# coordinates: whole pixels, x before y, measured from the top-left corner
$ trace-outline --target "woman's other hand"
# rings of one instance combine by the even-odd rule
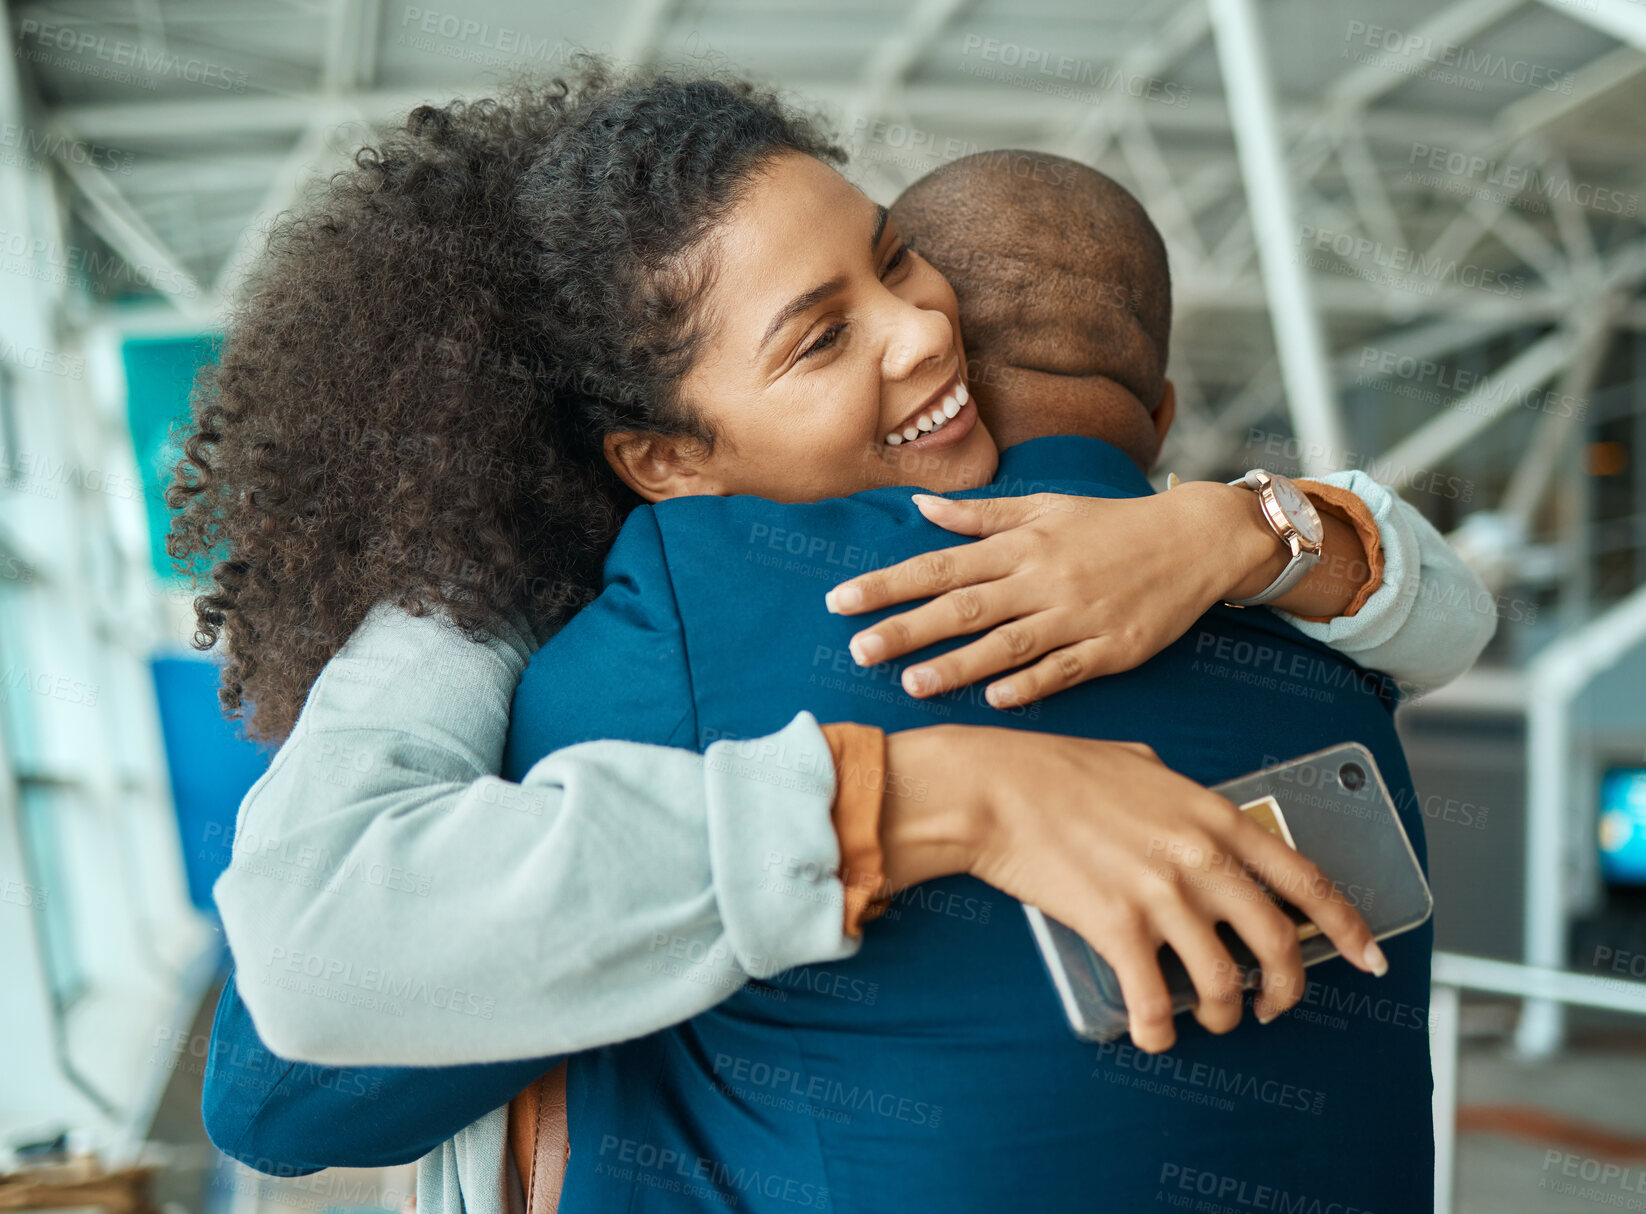
[[[890,661],[947,638],[990,630],[973,642],[904,670],[902,685],[911,696],[929,697],[1019,667],[1027,667],[988,685],[985,698],[998,709],[1030,702],[1097,676],[1132,669],[1177,639],[1217,601],[1256,595],[1282,571],[1290,556],[1265,521],[1255,492],[1214,482],[1188,482],[1167,493],[1132,499],[1104,499],[1054,494],[960,500],[917,494],[914,500],[926,519],[950,531],[982,538],[977,543],[935,551],[850,580],[828,593],[827,605],[838,614],[858,614],[933,595],[930,602],[880,621],[852,638],[851,652],[861,666]],[[1347,605],[1359,583],[1344,570],[1364,572],[1364,550],[1351,525],[1327,517],[1326,551],[1320,566],[1276,604],[1303,614],[1329,616]]]
[[[1267,896],[1257,878],[1311,918],[1355,967],[1381,975],[1387,965],[1368,927],[1319,868],[1216,794],[1170,770],[1144,745],[968,726],[937,726],[888,736],[886,789],[880,829],[887,882],[894,890],[951,873],[968,872],[1078,931],[1113,967],[1125,995],[1133,1042],[1147,1053],[1165,1050],[1176,1041],[1171,1000],[1157,957],[1162,945],[1171,944],[1188,970],[1198,995],[1197,1018],[1210,1032],[1227,1032],[1240,1021],[1245,977],[1216,933],[1218,923],[1228,923],[1259,959],[1264,981],[1254,1009],[1264,1023],[1296,1004],[1305,989],[1296,925]]]

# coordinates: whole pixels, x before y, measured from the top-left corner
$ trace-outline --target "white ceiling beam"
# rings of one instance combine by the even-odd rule
[[[289,96],[227,95],[216,98],[63,106],[54,111],[58,119],[87,141],[139,148],[208,140],[296,134],[315,120],[343,122],[358,114],[377,124],[393,122],[421,103],[443,104],[454,96],[482,93],[485,86],[450,86],[429,90],[374,90],[337,96],[305,92]],[[1045,134],[1063,110],[1024,90],[1003,89],[982,94],[975,88],[915,83],[904,88],[899,98],[917,124],[970,134],[973,139],[997,138],[1085,156],[1060,136]],[[1431,144],[1473,149],[1494,137],[1490,126],[1454,113],[1380,108],[1365,115],[1358,128],[1379,143],[1409,149],[1416,136]],[[1224,137],[1231,133],[1227,107],[1219,100],[1198,97],[1185,106],[1153,106],[1147,117],[1153,132]],[[1562,145],[1601,171],[1606,163],[1631,173],[1639,171],[1639,136],[1580,130],[1562,135]],[[795,94],[843,109],[853,93],[849,85],[800,81],[786,85]],[[1292,141],[1318,126],[1318,108],[1298,104],[1282,112],[1282,126]]]
[[[341,152],[341,146],[328,139],[329,132],[319,127],[312,127],[299,138],[270,181],[262,200],[244,224],[232,250],[222,263],[213,286],[213,295],[226,301],[233,300],[245,276],[266,242],[269,227],[279,214],[297,204],[307,186],[325,173],[344,166],[347,158]]]
[[[137,159],[120,172],[122,192],[135,201],[150,195],[159,195],[224,193],[260,196],[264,183],[279,171],[285,157],[273,151],[208,157],[173,157]]]
[[[1569,248],[1564,254],[1542,232],[1519,213],[1511,209],[1504,209],[1495,216],[1490,229],[1490,235],[1522,260],[1551,286],[1560,287],[1569,285],[1572,278],[1572,271]]]
[[[484,95],[489,85],[456,83],[415,90],[370,90],[338,97],[305,90],[277,97],[250,93],[204,98],[58,106],[55,115],[84,138],[110,142],[159,138],[193,139],[218,135],[291,134],[307,126],[313,117],[353,108],[376,121],[391,120],[426,102],[442,104],[456,96]],[[1066,111],[1063,104],[1024,90],[924,83],[905,86],[902,101],[919,120],[992,131],[1008,126],[1043,130]],[[1367,115],[1362,128],[1375,138],[1410,140],[1415,133],[1427,134],[1432,142],[1482,137],[1490,128],[1452,112],[1419,110],[1379,110]],[[1220,99],[1193,97],[1185,105],[1151,107],[1148,120],[1154,130],[1223,135],[1230,131],[1229,110]],[[783,87],[795,95],[843,109],[857,86],[836,81],[788,79]],[[1302,133],[1318,124],[1318,106],[1302,103],[1283,110],[1282,121],[1289,132]],[[1638,137],[1630,143],[1619,137],[1617,156],[1639,164]]]
[[[1551,207],[1556,228],[1565,247],[1567,257],[1576,275],[1597,279],[1602,269],[1601,259],[1587,215],[1567,191],[1555,190],[1551,199]],[[1565,158],[1552,152],[1546,163],[1554,175],[1568,182],[1573,180],[1571,168]]]
[[[173,26],[203,24],[218,27],[227,25],[272,24],[288,25],[302,11],[274,4],[237,6],[224,5],[221,0],[167,0],[164,6],[165,20]],[[15,4],[10,6],[16,22],[31,19],[65,26],[104,25],[116,28],[128,28],[135,22],[122,18],[119,9],[109,6],[92,18],[69,11],[57,0],[46,3]]]
[[[368,131],[352,99],[365,94],[375,79],[380,18],[380,0],[331,0],[328,38],[321,73],[321,92],[335,102],[331,107],[319,107],[273,174],[257,206],[245,222],[218,271],[211,290],[215,299],[232,301],[267,238],[268,228],[280,214],[300,202],[305,188],[319,176],[346,164],[349,151],[367,140]]]
[[[1577,4],[1555,0],[1543,0],[1545,6],[1572,19],[1589,25],[1641,50],[1646,50],[1646,8],[1634,0],[1584,0]]]
[[[286,95],[226,95],[214,98],[64,106],[55,109],[55,117],[75,134],[91,142],[116,143],[154,139],[192,141],[221,137],[295,134],[317,121],[345,122],[359,113],[375,121],[388,121],[424,103],[449,101],[455,95],[479,93],[480,89],[455,87],[425,91],[369,91],[336,96],[303,91]]]
[[[1323,276],[1314,282],[1315,302],[1322,313],[1336,318],[1408,323],[1426,317],[1453,316],[1470,323],[1503,323],[1512,326],[1557,322],[1571,312],[1571,297],[1568,291],[1529,287],[1518,299],[1462,288],[1422,295],[1375,287],[1353,277]],[[1174,315],[1186,319],[1194,313],[1216,314],[1234,311],[1268,311],[1269,303],[1260,280],[1250,275],[1233,280],[1208,276],[1174,280]]]
[[[1578,343],[1572,332],[1565,328],[1555,330],[1519,353],[1484,380],[1471,393],[1400,441],[1375,463],[1381,471],[1379,479],[1399,490],[1409,487],[1415,475],[1432,470],[1500,418],[1518,408],[1525,394],[1539,388],[1569,363]]]
[[[207,293],[100,170],[76,161],[72,155],[59,156],[57,163],[89,207],[84,216],[102,238],[154,289],[189,316],[205,317],[216,313],[216,302]]]
[[[1117,136],[1122,156],[1136,178],[1144,204],[1175,252],[1198,263],[1206,260],[1207,250],[1190,211],[1138,107],[1134,104],[1128,107],[1131,117],[1120,129]]]
[[[1188,0],[1177,7],[1157,30],[1122,57],[1116,71],[1122,81],[1157,78],[1202,41],[1210,31],[1210,16],[1204,0]],[[1095,106],[1055,136],[1054,149],[1072,158],[1094,161],[1100,156],[1116,128],[1123,102],[1134,101],[1123,89],[1116,105],[1111,107]]]
[[[1368,349],[1380,357],[1388,352],[1403,358],[1434,360],[1451,352],[1476,346],[1537,319],[1517,309],[1484,319],[1464,319],[1446,312],[1431,322],[1390,332],[1375,332],[1348,345],[1332,357],[1332,373],[1337,384],[1346,387],[1364,376]],[[1229,445],[1240,440],[1241,432],[1256,424],[1282,403],[1278,363],[1271,357],[1217,413],[1211,426],[1180,447],[1182,455],[1174,454],[1179,473],[1189,480],[1208,476],[1227,456]],[[1555,320],[1563,313],[1551,309],[1545,319]]]
[[[679,0],[634,0],[613,45],[613,58],[620,64],[642,66],[650,64],[655,57],[668,26],[678,8]]]
[[[1393,207],[1383,186],[1382,177],[1363,136],[1358,130],[1350,128],[1342,131],[1336,148],[1340,166],[1358,214],[1369,232],[1392,248],[1406,246],[1406,239],[1397,213]]]
[[[1497,138],[1504,143],[1511,143],[1561,120],[1634,78],[1646,69],[1646,54],[1631,44],[1607,52],[1567,76],[1572,84],[1570,93],[1540,89],[1503,107],[1496,116]]]
[[[1324,99],[1326,112],[1334,121],[1365,109],[1383,96],[1407,82],[1410,77],[1394,69],[1418,60],[1420,53],[1434,47],[1459,44],[1484,32],[1524,4],[1527,0],[1459,0],[1409,31],[1393,31],[1401,37],[1401,49],[1385,52],[1374,46],[1364,49],[1376,58],[1374,62],[1358,64],[1327,89]],[[1363,27],[1370,28],[1377,23],[1361,21]],[[1353,40],[1347,36],[1344,41],[1354,48]]]
[[[329,94],[353,93],[370,89],[375,82],[380,34],[381,0],[333,0],[330,22],[330,32],[321,74],[321,90]]]
[[[1514,521],[1521,535],[1529,535],[1538,508],[1563,463],[1571,436],[1585,424],[1585,408],[1552,409],[1542,414],[1533,438],[1505,488],[1500,504],[1500,512]],[[1605,356],[1613,331],[1610,315],[1618,300],[1595,300],[1594,311],[1582,318],[1578,345],[1558,384],[1559,399],[1583,401],[1588,397]]]
[[[1315,303],[1310,270],[1298,257],[1294,185],[1289,177],[1264,36],[1253,0],[1210,0],[1215,45],[1234,126],[1234,136],[1264,283],[1272,304],[1272,326],[1294,430],[1304,446],[1304,472],[1332,471],[1346,449],[1346,435],[1328,367],[1324,330]]]
[[[960,12],[970,4],[972,0],[918,0],[896,32],[890,37],[878,41],[863,68],[844,108],[846,132],[849,138],[861,131],[863,124],[874,119],[884,111],[891,97],[902,89],[908,75],[925,55],[936,38]]]
[[[315,68],[273,55],[266,55],[242,46],[233,47],[175,32],[165,33],[157,43],[151,30],[152,22],[112,23],[102,19],[81,23],[48,15],[40,21],[42,27],[58,26],[90,38],[145,48],[152,55],[166,57],[148,69],[149,80],[181,82],[182,76],[168,74],[167,61],[193,59],[217,69],[222,76],[197,91],[202,105],[213,105],[235,93],[220,90],[218,83],[223,79],[239,83],[249,95],[253,90],[272,95],[302,94],[314,89],[317,79]],[[145,73],[141,57],[126,70],[135,79]],[[83,71],[94,70],[95,59],[88,59]],[[20,44],[26,57],[30,43]],[[140,96],[144,85],[138,84],[134,92]],[[80,52],[69,52],[64,56],[71,59]]]

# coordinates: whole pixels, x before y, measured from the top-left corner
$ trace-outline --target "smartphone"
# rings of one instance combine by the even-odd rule
[[[1370,752],[1362,745],[1346,742],[1213,787],[1316,864],[1333,883],[1335,895],[1358,910],[1379,941],[1420,926],[1433,913],[1432,895],[1383,779]],[[1027,904],[1028,920],[1074,1033],[1083,1039],[1107,1042],[1125,1035],[1129,1019],[1119,983],[1111,967],[1076,932]],[[1298,925],[1303,965],[1314,965],[1339,955],[1334,945],[1306,916],[1277,894],[1265,891]],[[1162,947],[1159,960],[1177,1013],[1193,1009],[1197,995],[1185,967],[1170,946]],[[1219,924],[1218,932],[1252,989],[1262,981],[1257,959],[1227,924]]]

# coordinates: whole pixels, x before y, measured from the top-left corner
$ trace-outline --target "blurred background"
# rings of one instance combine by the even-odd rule
[[[195,369],[211,358],[220,316],[271,217],[417,103],[478,95],[520,72],[552,75],[576,51],[745,72],[828,114],[853,155],[851,174],[878,201],[956,156],[1003,145],[1055,151],[1103,167],[1141,197],[1169,242],[1178,302],[1172,365],[1181,417],[1161,466],[1188,478],[1359,467],[1398,489],[1449,536],[1487,581],[1500,630],[1476,671],[1400,712],[1428,832],[1439,944],[1432,1009],[1439,1158],[1436,1209],[1498,1212],[1646,1208],[1646,672],[1646,18],[1639,0],[849,0],[626,0],[606,6],[520,0],[132,0],[7,3],[0,63],[0,1145],[0,1171],[114,1187],[82,1204],[118,1205],[121,1168],[151,1168],[150,1197],[170,1214],[273,1206],[396,1210],[411,1190],[405,1171],[266,1180],[216,1155],[201,1133],[197,1102],[223,954],[209,887],[231,853],[235,806],[268,760],[218,717],[213,664],[190,649],[190,589],[165,558],[162,492]],[[33,1199],[0,1180],[0,1207],[27,1208]]]

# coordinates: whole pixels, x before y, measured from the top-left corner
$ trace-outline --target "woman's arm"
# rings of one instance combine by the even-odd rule
[[[1249,489],[1195,481],[1150,497],[1117,500],[1042,494],[1021,498],[953,500],[922,495],[917,499],[924,516],[945,529],[982,538],[978,544],[929,553],[841,584],[828,596],[831,610],[852,615],[934,595],[931,602],[882,620],[854,637],[852,651],[861,665],[891,660],[946,638],[989,630],[977,640],[903,671],[904,688],[913,696],[932,695],[1026,665],[987,688],[988,701],[1001,708],[1043,697],[1090,678],[1136,667],[1182,635],[1195,619],[1220,601],[1254,596],[1273,580],[1288,559]],[[1351,495],[1352,512],[1322,510],[1325,533],[1322,560],[1300,583],[1272,605],[1307,634],[1394,678],[1406,694],[1417,694],[1453,679],[1475,661],[1496,627],[1486,588],[1415,509],[1360,472],[1325,477],[1323,482]]]
[[[476,1062],[562,1053],[656,1030],[711,1006],[754,975],[849,956],[859,944],[844,928],[838,845],[830,818],[834,776],[827,740],[807,715],[745,754],[609,742],[573,746],[546,757],[517,785],[498,778],[512,695],[532,645],[522,632],[477,645],[440,620],[378,607],[318,679],[297,727],[241,808],[232,862],[214,892],[238,966],[239,991],[266,1045],[282,1057],[350,1065]],[[771,854],[793,857],[806,898],[771,880]],[[634,711],[675,714],[640,736],[665,736],[678,719],[679,703],[647,703],[637,689]],[[739,844],[711,849],[715,837]]]
[[[1404,696],[1417,696],[1449,683],[1471,667],[1494,635],[1498,623],[1494,598],[1485,585],[1444,538],[1415,507],[1362,471],[1349,471],[1316,478],[1321,482],[1354,494],[1376,525],[1382,567],[1378,584],[1354,614],[1320,612],[1284,599],[1273,606],[1308,637],[1333,646],[1361,665],[1391,675]],[[1356,581],[1357,567],[1352,558],[1340,568],[1347,581]]]
[[[869,847],[850,847],[853,885],[880,895],[952,873],[971,873],[1080,931],[1113,965],[1122,985],[1137,1048],[1161,1051],[1176,1039],[1172,1010],[1156,955],[1169,942],[1185,962],[1200,998],[1195,1015],[1213,1032],[1232,1029],[1241,1017],[1243,978],[1213,929],[1229,923],[1258,955],[1266,985],[1256,1009],[1265,1021],[1292,1006],[1306,989],[1294,925],[1253,886],[1254,876],[1284,895],[1318,923],[1352,965],[1380,973],[1385,963],[1364,923],[1313,865],[1219,797],[1164,767],[1147,747],[989,728],[938,725],[889,735],[880,753],[842,754],[837,780],[875,789],[864,831]],[[501,1106],[557,1059],[447,1067],[332,1067],[284,1061],[263,1047],[231,984],[219,1005],[203,1103],[207,1132],[224,1152],[261,1171],[290,1174],[332,1166],[377,1166],[414,1159],[489,1109]],[[652,986],[669,986],[669,975],[653,972]]]

